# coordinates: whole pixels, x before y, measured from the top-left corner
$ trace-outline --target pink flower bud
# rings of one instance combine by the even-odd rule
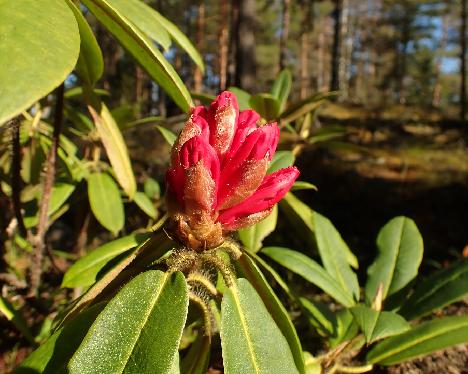
[[[270,213],[272,208],[287,192],[299,174],[295,167],[286,168],[265,176],[268,165],[275,152],[279,139],[279,129],[276,123],[258,127],[257,123],[260,117],[255,111],[247,110],[239,113],[236,97],[231,92],[222,92],[210,106],[208,110],[203,107],[192,108],[190,117],[175,143],[172,150],[172,164],[166,175],[168,194],[168,207],[175,225],[175,233],[184,244],[195,250],[209,248],[221,244],[225,233],[252,225],[263,219]]]

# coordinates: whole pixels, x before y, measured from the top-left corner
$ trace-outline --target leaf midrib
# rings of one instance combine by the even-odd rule
[[[251,341],[251,337],[248,330],[248,326],[245,317],[241,308],[241,304],[238,295],[239,290],[236,284],[231,287],[231,293],[235,302],[236,308],[238,312],[241,323],[241,326],[244,331],[246,337],[247,343],[248,348],[252,363],[255,369],[255,373],[260,374],[260,371],[257,363],[255,354],[253,346]]]

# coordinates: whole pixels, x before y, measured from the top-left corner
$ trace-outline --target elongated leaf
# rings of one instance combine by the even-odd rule
[[[316,212],[313,215],[314,219],[315,235],[318,250],[324,266],[327,271],[341,286],[345,290],[357,301],[359,298],[359,286],[356,274],[352,270],[347,261],[347,255],[350,251],[348,247],[330,220]]]
[[[80,39],[77,22],[72,12],[63,0],[29,0],[15,1],[1,0],[0,5],[0,33],[1,37],[0,50],[0,125],[9,119],[19,114],[63,82],[72,71],[77,61],[80,49]]]
[[[178,75],[162,54],[144,34],[132,23],[114,9],[108,0],[82,0],[82,2],[96,17],[116,38],[120,43],[138,62],[147,72],[172,98],[177,105],[183,110],[187,112],[192,104],[190,94]]]
[[[34,339],[28,326],[26,322],[22,316],[15,308],[15,307],[4,298],[0,294],[0,313],[8,320],[12,322],[15,326],[30,343],[34,344]]]
[[[377,238],[378,255],[374,262],[368,269],[368,279],[365,288],[366,300],[370,303],[374,298],[381,283],[383,285],[382,292],[382,300],[400,290],[410,282],[417,274],[423,255],[423,240],[415,223],[411,219],[404,217],[396,217],[389,221],[380,231]]]
[[[278,210],[275,205],[271,214],[267,217],[261,221],[254,225],[244,229],[238,231],[239,237],[243,245],[251,252],[256,252],[262,247],[262,242],[269,234],[275,230],[277,222]]]
[[[162,126],[158,125],[156,125],[156,127],[159,131],[170,146],[172,146],[177,138],[177,135],[175,134],[171,131]]]
[[[246,279],[239,279],[236,283],[225,292],[222,303],[221,312],[221,338],[224,368],[226,374],[264,373],[269,374],[298,373],[291,351],[286,340],[265,307],[261,299]]]
[[[276,295],[263,274],[255,263],[255,261],[247,254],[243,254],[239,260],[238,264],[244,277],[248,280],[258,293],[270,314],[286,339],[291,350],[297,369],[300,373],[304,373],[304,363],[301,344],[296,331],[288,313]]]
[[[155,219],[157,215],[157,212],[155,206],[146,194],[142,192],[136,192],[135,197],[135,202],[141,210],[147,214],[150,218]]]
[[[239,106],[239,110],[244,111],[242,110],[250,109],[250,103],[249,103],[251,96],[249,93],[237,87],[230,87],[229,86],[228,91],[232,92],[236,96]]]
[[[119,128],[105,104],[102,104],[101,113],[98,115],[93,108],[89,107],[101,140],[103,143],[112,166],[114,170],[119,183],[130,199],[133,199],[136,189],[136,183],[128,152],[128,150]]]
[[[71,373],[168,373],[178,352],[179,343],[186,319],[188,306],[188,296],[187,287],[184,276],[180,273],[171,274],[150,270],[136,277],[125,286],[109,303],[97,318],[89,330],[81,345],[73,356],[68,367]]]
[[[79,9],[75,5],[71,0],[66,0],[67,4],[73,12],[79,28],[80,38],[80,52],[77,63],[76,68],[77,73],[89,84],[92,85],[102,76],[104,65],[102,53],[90,26],[89,25]]]
[[[303,297],[298,298],[299,303],[312,326],[321,334],[326,336],[330,336],[335,334],[337,327],[337,323],[336,318],[332,311],[324,304],[316,301],[312,299],[307,299]]]
[[[101,225],[116,235],[121,230],[124,224],[124,209],[119,189],[113,179],[107,173],[93,173],[88,178],[88,192],[91,209],[94,215]]]
[[[291,188],[291,191],[304,190],[313,190],[318,191],[318,188],[314,185],[308,182],[302,181],[296,181]]]
[[[145,180],[144,187],[144,191],[147,196],[151,199],[159,199],[161,194],[161,191],[159,183],[154,179],[153,178],[149,178]]]
[[[292,103],[285,111],[280,114],[280,120],[284,123],[288,123],[293,121],[297,119],[306,114],[311,112],[317,108],[322,104],[324,100],[334,95],[331,91],[330,93],[313,95],[305,99],[298,102]]]
[[[146,234],[133,234],[107,243],[97,248],[81,258],[70,267],[65,274],[62,283],[62,287],[67,287],[71,288],[81,286],[85,287],[95,283],[101,270],[112,260],[116,258],[119,255],[139,245],[149,238],[152,235],[148,233]]]
[[[273,84],[271,92],[273,96],[279,100],[281,110],[283,109],[286,103],[291,89],[292,83],[292,77],[291,72],[287,69],[283,69],[279,74],[275,80]]]
[[[104,306],[101,302],[80,314],[68,324],[58,330],[43,344],[22,362],[21,366],[14,371],[14,374],[28,374],[35,373],[52,374],[65,372],[68,362],[86,334],[89,328],[99,313],[100,313]]]
[[[162,16],[159,12],[155,11],[155,16],[158,20],[160,24],[164,27],[171,37],[182,50],[184,50],[195,63],[195,64],[199,66],[203,73],[205,69],[202,57],[185,34],[181,32],[179,28],[173,23],[166,18]]]
[[[170,47],[171,41],[169,34],[160,22],[156,11],[151,7],[142,1],[138,0],[109,0],[109,2],[117,12],[125,17],[153,40],[159,44],[166,50]]]
[[[181,371],[177,373],[192,374],[206,374],[208,369],[210,353],[211,346],[209,337],[200,334],[195,341],[191,346],[188,353],[184,358],[181,363]]]
[[[367,354],[366,359],[372,363],[378,363],[382,365],[391,365],[429,354],[435,351],[454,345],[462,343],[468,343],[468,315],[456,316],[439,318],[419,325],[404,333],[385,340],[377,345]]]
[[[262,117],[268,121],[274,120],[278,117],[280,110],[280,101],[272,95],[268,94],[261,93],[253,96],[250,98],[249,103],[250,107],[259,113]]]
[[[299,199],[292,193],[288,193],[279,203],[280,208],[286,215],[292,224],[291,226],[297,233],[301,237],[305,240],[308,245],[314,248],[317,247],[315,232],[315,213],[312,209]],[[351,251],[344,241],[340,247],[340,249],[346,253],[346,259],[349,265],[350,265],[354,268],[358,268],[358,262],[356,256]]]
[[[291,166],[293,165],[295,161],[295,157],[293,153],[290,151],[277,151],[273,157],[272,161],[270,163],[267,173],[269,174],[286,167]]]
[[[288,269],[297,274],[318,287],[343,305],[348,307],[354,305],[354,301],[351,295],[344,290],[337,281],[326,272],[326,270],[313,260],[303,254],[287,248],[279,247],[264,247],[261,252]]]
[[[406,320],[396,313],[383,311],[377,311],[363,305],[359,305],[351,308],[351,312],[363,332],[367,342],[370,343],[390,336],[399,334],[409,329],[410,326]]]
[[[430,276],[418,285],[415,291],[405,303],[399,313],[411,320],[417,318],[424,316],[434,311],[444,307],[463,298],[468,296],[468,259],[463,259],[448,268],[441,270]]]
[[[353,339],[359,332],[359,328],[354,317],[350,311],[350,309],[343,309],[335,313],[336,321],[336,327],[335,332],[333,336],[329,338],[329,343],[331,348],[337,347],[337,346],[345,341]]]

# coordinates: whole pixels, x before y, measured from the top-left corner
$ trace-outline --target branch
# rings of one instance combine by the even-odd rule
[[[52,142],[46,162],[42,198],[39,209],[39,221],[37,231],[33,241],[34,249],[30,277],[30,295],[36,295],[41,281],[42,273],[43,258],[45,249],[45,237],[48,227],[48,211],[51,194],[55,179],[57,151],[59,146],[60,136],[63,119],[64,93],[64,86],[63,83],[56,89],[56,100]]]
[[[16,218],[18,229],[21,236],[25,238],[27,237],[27,230],[26,230],[21,211],[21,201],[20,199],[22,183],[20,174],[21,168],[21,156],[20,133],[20,122],[18,117],[11,120],[12,142],[12,157],[11,180],[11,184],[12,188],[11,195],[14,213]]]

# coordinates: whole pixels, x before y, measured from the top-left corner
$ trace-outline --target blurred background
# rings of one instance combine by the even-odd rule
[[[466,0],[338,0],[334,1],[304,0],[160,1],[147,2],[180,27],[198,49],[206,65],[205,75],[180,49],[173,47],[164,52],[190,90],[201,98],[235,85],[252,94],[269,91],[275,78],[282,69],[289,69],[293,77],[293,87],[289,101],[294,102],[316,93],[337,91],[337,96],[316,110],[313,129],[336,126],[344,130],[341,139],[307,146],[298,159],[304,178],[316,184],[320,192],[302,196],[311,205],[332,219],[348,242],[367,253],[373,253],[374,241],[378,228],[394,215],[405,214],[415,219],[425,238],[427,250],[437,259],[460,255],[468,242],[468,165],[466,110]],[[114,116],[131,114],[136,118],[158,115],[170,117],[179,113],[177,108],[119,46],[105,30],[95,22],[97,36],[105,58],[105,73],[100,85],[112,93],[109,106],[121,108],[113,112]],[[145,147],[141,158],[147,165],[149,158],[158,163],[157,149],[141,127],[132,134],[133,159]],[[154,175],[164,169],[145,165]]]

